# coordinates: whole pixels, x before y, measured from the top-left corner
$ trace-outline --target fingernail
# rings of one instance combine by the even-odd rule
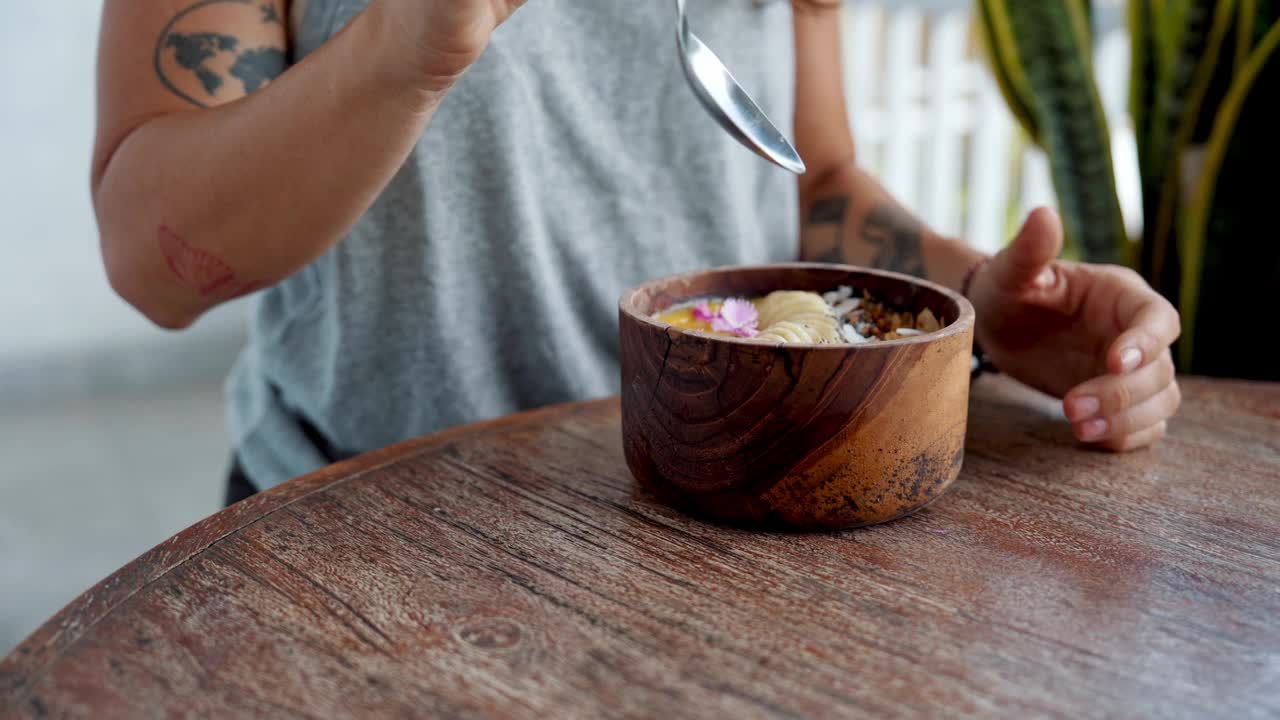
[[[1046,288],[1052,286],[1055,280],[1055,271],[1051,268],[1046,268],[1035,279],[1035,285],[1040,288]]]
[[[1093,441],[1099,439],[1104,436],[1108,428],[1108,424],[1106,420],[1101,418],[1095,418],[1079,424],[1078,435],[1081,440],[1087,442]]]
[[[1094,396],[1081,396],[1073,399],[1070,404],[1071,418],[1074,421],[1082,421],[1092,417],[1098,413],[1100,409],[1100,402],[1098,398]]]
[[[1137,369],[1141,362],[1144,354],[1137,348],[1130,347],[1124,350],[1121,355],[1121,366],[1122,372],[1127,373]]]

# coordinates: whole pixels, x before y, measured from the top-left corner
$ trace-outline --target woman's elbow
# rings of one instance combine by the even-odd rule
[[[137,261],[129,257],[130,253],[111,238],[110,233],[104,232],[101,239],[103,261],[109,285],[118,296],[159,328],[172,331],[179,331],[190,327],[198,318],[200,313],[180,306],[145,278],[147,274]]]
[[[177,312],[172,309],[158,306],[145,309],[141,307],[134,305],[144,316],[156,326],[161,329],[173,332],[182,331],[192,326],[199,317],[195,314]]]

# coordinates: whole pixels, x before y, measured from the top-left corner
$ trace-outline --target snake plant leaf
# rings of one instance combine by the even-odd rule
[[[994,78],[1012,114],[1032,141],[1038,143],[1038,131],[1030,106],[1031,91],[1013,35],[1004,0],[979,0],[977,21],[978,39]]]
[[[1161,92],[1167,92],[1171,86],[1172,71],[1177,57],[1190,5],[1195,0],[1165,0],[1157,7],[1155,21],[1153,25],[1154,43],[1154,52],[1158,86],[1157,95]]]
[[[1155,42],[1156,82],[1148,125],[1146,179],[1149,187],[1154,187],[1153,208],[1158,207],[1160,189],[1167,172],[1174,135],[1180,127],[1186,104],[1186,95],[1191,90],[1198,66],[1210,37],[1216,0],[1168,0],[1154,28]],[[1148,215],[1148,223],[1152,222],[1153,215]]]
[[[1010,0],[981,0],[986,36],[1003,45],[992,56],[1011,61],[1005,68],[1011,86],[1031,119],[1031,136],[1047,153],[1068,244],[1077,245],[1086,260],[1110,263],[1128,243],[1115,187],[1108,127],[1094,80],[1084,0],[1038,0],[1034,2],[1014,2]]]
[[[1148,215],[1143,250],[1143,269],[1156,286],[1175,297],[1180,274],[1173,236],[1176,209],[1180,203],[1182,170],[1181,160],[1201,119],[1201,108],[1216,75],[1220,59],[1224,45],[1236,23],[1235,0],[1189,0],[1181,17],[1184,26],[1177,30],[1177,52],[1163,79],[1164,92],[1158,92],[1148,147],[1150,174],[1144,192],[1154,193],[1154,213]]]
[[[1091,48],[1096,32],[1094,5],[1093,0],[1081,0],[1085,29]]]
[[[1194,347],[1240,348],[1237,352],[1205,353],[1205,361],[1198,361],[1191,342],[1180,343],[1181,369],[1199,373],[1213,373],[1225,370],[1210,363],[1230,363],[1230,375],[1280,380],[1280,363],[1255,340],[1274,304],[1275,289],[1280,286],[1280,253],[1276,253],[1275,206],[1278,198],[1273,181],[1275,158],[1280,157],[1280,84],[1280,21],[1274,21],[1250,53],[1222,103],[1206,148],[1201,172],[1183,216],[1180,239],[1182,262],[1181,307],[1184,339],[1194,339]]]
[[[1154,86],[1148,92],[1152,104],[1146,106],[1146,152],[1144,156],[1147,166],[1143,179],[1163,178],[1171,137],[1179,123],[1184,94],[1190,87],[1196,63],[1207,39],[1214,0],[1150,0],[1149,31],[1151,35],[1150,57],[1148,61],[1154,69]]]
[[[1237,68],[1242,68],[1250,51],[1261,43],[1267,31],[1275,21],[1280,20],[1280,0],[1240,0],[1240,5],[1238,13],[1241,30],[1241,34],[1248,39],[1248,43],[1239,47],[1236,54]]]
[[[1203,93],[1194,105],[1194,112],[1189,110],[1177,141],[1183,146],[1199,146],[1208,141],[1217,112],[1227,93],[1233,80],[1243,66],[1244,58],[1238,64],[1234,61],[1240,54],[1241,48],[1252,47],[1252,43],[1246,42],[1247,28],[1243,27],[1239,8],[1248,4],[1253,0],[1237,0],[1235,17],[1229,20],[1214,62],[1203,64],[1201,70],[1206,73],[1208,81]]]
[[[1233,54],[1234,63],[1233,70],[1238,73],[1243,67],[1248,58],[1248,54],[1255,44],[1254,30],[1256,26],[1257,8],[1257,0],[1240,0],[1238,5],[1237,36]]]
[[[1131,0],[1128,4],[1128,27],[1131,40],[1131,54],[1129,110],[1135,133],[1141,175],[1145,186],[1149,173],[1149,155],[1148,140],[1150,136],[1150,110],[1155,104],[1155,93],[1159,85],[1158,74],[1158,49],[1156,44],[1155,29],[1159,20],[1156,0]],[[1144,205],[1144,212],[1154,211],[1154,202],[1150,209]]]

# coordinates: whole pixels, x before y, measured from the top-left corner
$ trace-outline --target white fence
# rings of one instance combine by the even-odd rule
[[[940,232],[963,238],[988,252],[1000,248],[1030,207],[1056,204],[1045,155],[1025,141],[979,53],[971,23],[974,0],[940,0],[909,2],[847,0],[844,13],[845,79],[852,124],[861,162],[879,177],[889,190]],[[1095,66],[1103,105],[1110,119],[1120,201],[1132,233],[1141,225],[1136,149],[1127,113],[1129,47],[1123,24],[1122,0],[1095,2],[1100,31],[1095,43]]]

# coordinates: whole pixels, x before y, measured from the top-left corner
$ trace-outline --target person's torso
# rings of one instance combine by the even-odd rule
[[[283,412],[304,416],[342,452],[364,451],[426,432],[534,406],[613,393],[618,383],[616,303],[625,287],[662,275],[712,266],[793,259],[797,254],[797,205],[795,177],[764,162],[731,139],[697,103],[677,63],[673,4],[662,0],[634,3],[587,0],[531,0],[496,32],[487,51],[446,96],[414,151],[374,205],[342,242],[259,300],[247,350],[230,381],[232,434],[250,476],[267,486],[312,468],[282,428]],[[690,23],[790,137],[794,90],[791,9],[787,0],[701,0],[690,4]],[[296,39],[298,58],[314,50],[363,8],[365,0],[309,0]]]

